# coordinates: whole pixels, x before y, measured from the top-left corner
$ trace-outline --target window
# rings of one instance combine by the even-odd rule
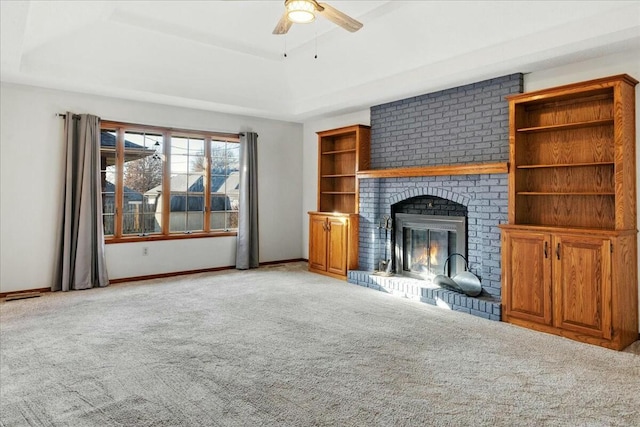
[[[209,133],[109,122],[103,122],[101,130],[101,158],[103,219],[105,238],[109,242],[179,238],[234,234],[237,230],[239,205],[239,152],[238,135]]]

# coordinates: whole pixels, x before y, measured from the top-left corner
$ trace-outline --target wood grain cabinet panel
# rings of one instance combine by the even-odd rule
[[[540,91],[509,96],[509,172],[508,223],[500,226],[503,232],[502,247],[503,320],[523,326],[615,349],[622,349],[638,339],[638,306],[636,173],[635,88],[638,82],[628,75],[619,75]]]
[[[309,245],[309,268],[314,270],[325,271],[327,270],[327,254],[328,248],[326,242],[327,237],[326,234],[326,216],[320,215],[310,215],[310,223],[309,230],[310,234],[309,241],[314,243]]]
[[[555,302],[554,325],[565,330],[569,330],[579,333],[607,339],[611,339],[611,250],[612,244],[611,239],[585,236],[557,235],[554,238],[555,249],[554,260],[554,298]]]
[[[327,260],[327,272],[342,276],[347,276],[348,239],[348,229],[349,225],[347,219],[340,217],[328,217],[327,244],[328,249]]]
[[[505,272],[503,284],[504,294],[504,319],[516,318],[550,325],[552,319],[551,296],[551,260],[549,256],[550,246],[550,238],[548,234],[542,233],[512,232],[504,232],[503,237],[503,248],[505,252],[503,268]]]

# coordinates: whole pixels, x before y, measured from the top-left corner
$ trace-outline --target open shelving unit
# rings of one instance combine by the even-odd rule
[[[616,228],[615,210],[616,198],[615,183],[614,86],[595,86],[589,89],[547,97],[542,96],[523,102],[514,102],[512,140],[511,146],[514,172],[511,199],[514,205],[509,223],[569,227],[584,227],[611,230]]]
[[[319,156],[318,211],[323,212],[358,213],[358,183],[355,176],[358,171],[369,167],[369,148],[370,131],[367,126],[357,125],[348,127],[326,131],[318,133],[319,141]]]

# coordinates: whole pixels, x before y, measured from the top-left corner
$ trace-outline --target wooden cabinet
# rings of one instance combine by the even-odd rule
[[[309,225],[309,269],[313,271],[318,271],[323,272],[327,270],[327,258],[328,248],[327,239],[328,239],[326,227],[327,227],[327,215],[309,213],[310,220]]]
[[[502,286],[503,300],[503,320],[517,319],[551,325],[552,315],[551,265],[549,254],[551,243],[548,234],[538,232],[520,231],[503,232],[502,239],[503,262],[502,267],[504,274]]]
[[[310,212],[309,270],[315,272],[342,279],[346,278],[348,269],[357,269],[358,227],[358,217],[354,214],[344,214],[332,213]]]
[[[336,129],[318,132],[318,177],[317,212],[310,212],[309,239],[309,270],[338,278],[346,279],[348,269],[358,269],[358,194],[359,190],[356,172],[370,168],[370,127],[362,125],[355,125]]]
[[[611,250],[613,243],[609,238],[578,235],[567,235],[559,234],[553,236],[552,241],[554,249],[553,259],[554,307],[554,326],[569,331],[598,338],[611,339],[611,279],[612,275],[611,264]]]
[[[317,201],[318,211],[323,212],[358,213],[358,181],[356,177],[356,172],[370,168],[370,127],[362,125],[355,125],[347,127],[320,132],[318,132],[319,141],[318,166],[319,175],[318,180],[318,197]]]
[[[638,338],[638,286],[637,277],[635,145],[635,80],[626,74],[566,86],[508,97],[510,118],[509,224],[503,225],[502,252],[503,320],[524,326],[611,348],[622,349]]]
[[[611,250],[616,246],[617,237],[604,234],[600,236],[594,235],[533,231],[512,227],[503,231],[503,269],[504,273],[503,288],[503,320],[547,332],[555,333],[579,340],[619,349],[629,344],[625,340],[635,341],[633,334],[633,319],[638,319],[630,313],[623,314],[625,310],[633,310],[633,304],[623,299],[612,301],[613,285],[613,263],[624,267],[625,261]],[[615,306],[619,311],[618,336],[614,337],[614,317],[611,308]],[[625,328],[631,328],[628,338],[622,339]],[[624,324],[624,317],[628,318],[628,326]]]

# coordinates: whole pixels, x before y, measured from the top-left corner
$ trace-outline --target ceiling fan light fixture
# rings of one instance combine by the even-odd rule
[[[315,20],[315,5],[311,1],[307,0],[290,0],[286,2],[287,17],[291,22],[298,23],[309,23]]]

